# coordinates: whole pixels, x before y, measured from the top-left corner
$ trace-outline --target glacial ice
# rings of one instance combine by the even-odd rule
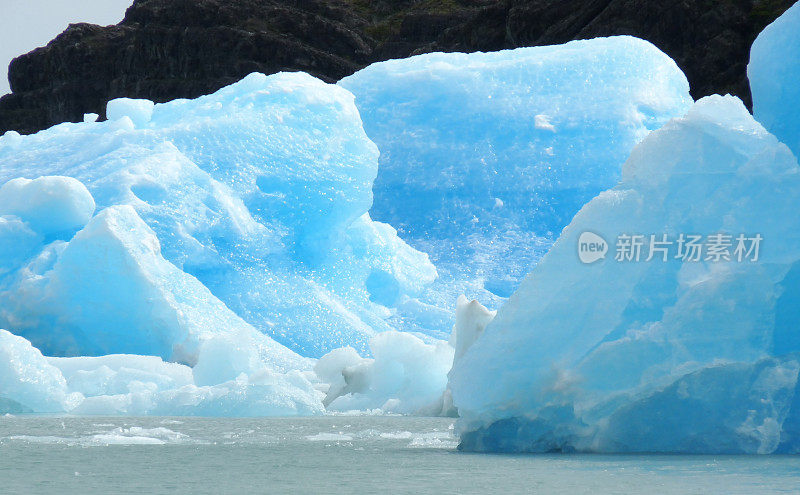
[[[107,119],[116,121],[128,117],[134,126],[140,127],[145,125],[151,120],[154,109],[154,102],[143,99],[119,98],[108,102],[106,110]]]
[[[334,86],[302,74],[252,75],[209,96],[161,104],[125,98],[108,102],[109,121],[59,125],[28,137],[10,131],[0,138],[0,329],[0,374],[0,412],[61,412],[83,414],[266,416],[370,409],[409,414],[460,414],[461,447],[472,450],[543,451],[800,452],[800,338],[795,329],[800,303],[800,230],[792,219],[800,190],[799,165],[789,149],[754,120],[735,97],[709,97],[691,106],[686,80],[672,61],[648,43],[627,36],[485,54],[431,54],[373,65]],[[616,262],[613,253],[587,266],[577,259],[577,239],[586,230],[609,241],[623,234],[762,234],[764,242],[758,263]],[[757,116],[790,147],[797,136],[764,86],[754,89]],[[765,33],[749,70],[755,79],[773,70],[764,54],[773,35]],[[578,212],[530,277],[518,284]],[[520,286],[498,313],[490,311]]]
[[[461,417],[457,426],[463,449],[483,451],[719,452],[738,453],[800,452],[800,333],[797,329],[800,304],[800,227],[795,213],[800,195],[800,167],[789,149],[754,120],[736,97],[711,96],[696,102],[684,118],[673,120],[644,139],[624,165],[619,185],[599,195],[582,208],[555,244],[452,369],[449,387]],[[585,265],[578,258],[578,240],[583,232],[593,232],[609,244],[606,257]],[[679,259],[677,241],[681,234],[705,236],[699,261]],[[745,256],[740,263],[735,252],[738,234],[763,237],[757,261]],[[625,236],[644,235],[640,262],[619,256]],[[716,261],[710,236],[731,235],[730,261]],[[673,244],[665,262],[660,250],[664,233]],[[656,257],[646,261],[652,247]]]
[[[393,225],[410,245],[429,254],[441,276],[418,300],[406,302],[398,307],[403,324],[445,339],[453,323],[452,303],[462,293],[494,308],[512,292],[584,203],[618,181],[621,167],[634,145],[671,118],[682,116],[692,103],[686,78],[671,59],[648,42],[630,37],[615,37],[570,42],[564,45],[526,48],[488,53],[433,53],[376,63],[338,83],[354,93],[366,132],[381,151],[371,214],[375,219]],[[433,308],[447,308],[440,317]]]
[[[0,329],[0,412],[59,412],[80,401],[80,396],[68,394],[65,380],[58,369],[49,364],[39,351],[23,338]]]
[[[454,362],[462,357],[467,351],[483,333],[487,325],[493,320],[496,315],[496,311],[490,311],[476,300],[470,301],[463,295],[458,298],[455,313],[455,324],[449,341],[454,349]]]
[[[458,298],[455,313],[455,322],[449,341],[435,340],[428,343],[409,333],[391,331],[382,333],[372,338],[370,344],[372,358],[363,358],[351,346],[335,349],[318,360],[314,367],[315,374],[326,393],[323,403],[328,410],[345,412],[359,410],[380,411],[386,413],[393,413],[436,416],[453,416],[458,413],[453,406],[451,391],[447,388],[449,371],[473,343],[477,340],[496,313],[487,309],[476,300],[470,301],[463,295]]]
[[[371,358],[362,358],[351,346],[334,350],[319,359],[314,368],[317,377],[329,387],[324,402],[328,410],[339,411],[368,410],[378,409],[386,413],[437,415],[443,410],[442,399],[447,382],[447,373],[452,366],[454,349],[444,340],[428,344],[410,333],[389,331],[377,335],[370,340]]]
[[[308,379],[312,360],[297,355],[240,319],[193,277],[161,257],[159,240],[130,205],[110,206],[91,217],[95,204],[88,190],[73,178],[45,176],[32,181],[13,179],[0,190],[0,202],[18,207],[12,211],[22,216],[1,217],[37,231],[39,244],[26,248],[33,258],[4,276],[2,324],[13,325],[16,335],[0,330],[0,412],[66,412],[78,414],[110,414],[219,415],[242,416],[310,414],[322,412],[321,396]],[[73,232],[70,239],[44,243],[45,234]],[[44,357],[41,351],[62,355],[92,354],[100,357]],[[22,205],[4,200],[25,193]],[[41,213],[53,211],[49,218]]]
[[[8,181],[0,187],[0,211],[5,215],[15,216],[26,223],[29,228],[40,235],[44,239],[53,239],[60,238],[68,240],[76,232],[85,226],[95,211],[94,199],[84,185],[77,180],[67,177],[40,177],[34,180],[19,178]]]
[[[350,92],[300,73],[270,75],[254,74],[209,96],[154,105],[146,100],[119,99],[108,102],[109,121],[61,124],[27,137],[9,131],[0,142],[0,226],[0,240],[13,239],[17,249],[3,241],[0,265],[0,326],[25,336],[48,355],[149,354],[193,364],[200,328],[226,326],[199,314],[185,313],[183,303],[195,309],[217,299],[207,313],[221,315],[217,307],[225,305],[247,323],[304,356],[316,357],[346,344],[366,353],[370,337],[389,328],[394,305],[419,292],[437,276],[427,256],[401,241],[391,226],[370,220],[371,186],[377,171],[377,148],[365,135]],[[126,265],[113,265],[97,242],[109,242],[121,258],[138,253],[153,258],[146,245],[136,246],[111,224],[128,226],[134,211],[153,232],[146,234],[148,244],[160,243],[160,254],[176,268],[155,274],[126,273]],[[196,301],[166,301],[148,314],[137,307],[163,284],[189,284]],[[125,278],[126,288],[110,290],[116,280],[82,273],[94,259],[109,261],[109,276]],[[95,208],[104,216],[67,246],[63,243],[85,225]],[[127,333],[157,315],[152,331],[129,339]],[[65,290],[74,282],[103,292],[85,293]],[[107,316],[114,324],[105,329],[106,343],[95,332]],[[59,342],[46,326],[55,322],[58,334],[73,336]],[[115,319],[111,316],[130,295],[134,298]],[[173,335],[175,319],[183,319],[182,335]],[[49,297],[53,305],[39,306],[33,296]],[[184,349],[169,349],[181,339],[187,339]],[[41,176],[62,176],[68,179],[29,179]],[[52,280],[53,289],[45,289],[43,278]],[[87,313],[84,303],[95,302]]]
[[[0,410],[88,414],[268,415],[313,414],[323,410],[319,379],[310,371],[314,361],[273,340],[271,336],[309,357],[346,345],[367,354],[369,338],[390,328],[391,307],[429,284],[437,275],[427,256],[401,241],[391,226],[370,220],[371,188],[377,165],[377,150],[364,134],[352,94],[303,74],[252,75],[210,96],[158,105],[143,100],[121,99],[108,102],[109,121],[62,124],[28,137],[10,131],[0,139],[0,327],[15,333],[13,350],[31,365],[3,371]]]
[[[752,44],[747,72],[753,98],[753,115],[764,127],[792,149],[796,156],[800,156],[800,116],[797,111],[800,106],[800,58],[797,54],[800,50],[800,4],[796,3],[781,16],[763,30]]]
[[[17,273],[9,275],[11,281],[2,295],[3,307],[2,324],[29,340],[46,355],[100,355],[116,353],[154,355],[169,360],[197,366],[202,345],[220,346],[219,341],[227,338],[226,345],[240,355],[259,348],[258,362],[269,362],[282,370],[308,368],[306,360],[257,331],[234,314],[193,277],[179,270],[161,256],[159,242],[152,230],[140,219],[131,206],[110,206],[100,212],[68,242],[58,241],[43,248],[42,253]],[[221,381],[234,378],[240,373],[253,371],[243,358],[238,369],[213,374]]]
[[[0,331],[0,412],[42,412],[92,415],[243,416],[307,415],[322,413],[320,394],[304,374],[298,371],[279,373],[264,366],[248,375],[243,373],[233,379],[213,385],[197,385],[192,368],[182,364],[165,362],[156,356],[114,355],[95,357],[46,358],[26,340],[4,330]]]
[[[215,385],[200,386],[192,383],[172,388],[160,387],[157,381],[128,381],[129,391],[117,394],[88,396],[77,406],[67,411],[72,414],[89,415],[128,415],[256,417],[267,416],[287,416],[321,414],[323,410],[318,393],[311,382],[301,372],[276,373],[266,368],[250,375],[241,374],[238,378]],[[130,369],[112,375],[112,379],[124,383],[129,377],[120,375],[124,372],[131,373]],[[65,360],[80,358],[59,358]],[[133,369],[134,374],[139,370]]]

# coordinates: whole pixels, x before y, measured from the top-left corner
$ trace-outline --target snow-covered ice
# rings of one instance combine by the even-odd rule
[[[452,305],[462,292],[493,308],[510,295],[583,204],[618,181],[622,164],[637,141],[673,117],[682,116],[692,102],[686,78],[671,59],[648,42],[630,37],[614,37],[570,42],[564,45],[526,48],[487,53],[433,53],[373,64],[338,83],[353,92],[368,135],[381,151],[372,217],[393,225],[414,248],[429,253],[441,276],[419,301],[399,306],[402,323],[445,339],[453,323]],[[432,310],[420,313],[426,306],[447,309],[444,317],[435,318]]]
[[[553,450],[771,453],[800,451],[800,381],[800,339],[797,326],[800,297],[800,228],[795,211],[800,197],[800,167],[789,149],[754,120],[738,98],[714,96],[697,101],[685,117],[671,121],[636,147],[625,164],[620,183],[584,206],[548,253],[451,371],[450,389],[461,416],[458,427],[464,449],[488,451],[549,451]],[[698,261],[679,259],[676,245],[664,262],[661,254],[647,262],[651,236],[667,234],[674,244],[681,235],[731,235],[731,261],[716,261],[705,249]],[[578,238],[587,231],[600,236],[611,245],[608,257],[584,265],[578,258]],[[620,235],[646,235],[640,261],[617,261]],[[757,261],[752,254],[739,262],[735,254],[738,234],[763,238]]]

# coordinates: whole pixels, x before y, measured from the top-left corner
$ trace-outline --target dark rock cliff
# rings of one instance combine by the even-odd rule
[[[488,51],[516,47],[561,43],[574,39],[629,34],[649,40],[676,60],[688,77],[695,98],[714,93],[738,94],[749,106],[750,96],[745,73],[750,45],[759,31],[793,4],[794,0],[317,0],[136,0],[119,25],[104,27],[87,24],[74,24],[47,45],[13,60],[8,70],[12,93],[0,98],[0,134],[11,129],[27,134],[60,122],[81,120],[84,113],[94,112],[103,116],[106,100],[122,96],[146,98],[159,102],[210,93],[252,72],[304,71],[328,81],[335,81],[373,62],[433,51]]]

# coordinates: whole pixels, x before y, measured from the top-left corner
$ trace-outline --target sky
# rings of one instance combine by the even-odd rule
[[[134,0],[0,0],[0,65],[2,73],[0,80],[0,95],[10,92],[7,74],[8,65],[13,58],[46,44],[65,29],[70,23],[87,22],[102,25],[117,24],[123,17],[126,9]]]

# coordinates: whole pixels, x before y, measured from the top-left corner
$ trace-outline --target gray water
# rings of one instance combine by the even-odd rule
[[[713,494],[800,493],[800,456],[516,455],[493,455],[458,453],[451,428],[452,420],[432,418],[345,416],[251,419],[49,417],[45,416],[0,417],[0,493],[116,494],[183,493],[191,494],[294,493],[325,494],[389,493],[396,494],[540,493],[545,494]]]

